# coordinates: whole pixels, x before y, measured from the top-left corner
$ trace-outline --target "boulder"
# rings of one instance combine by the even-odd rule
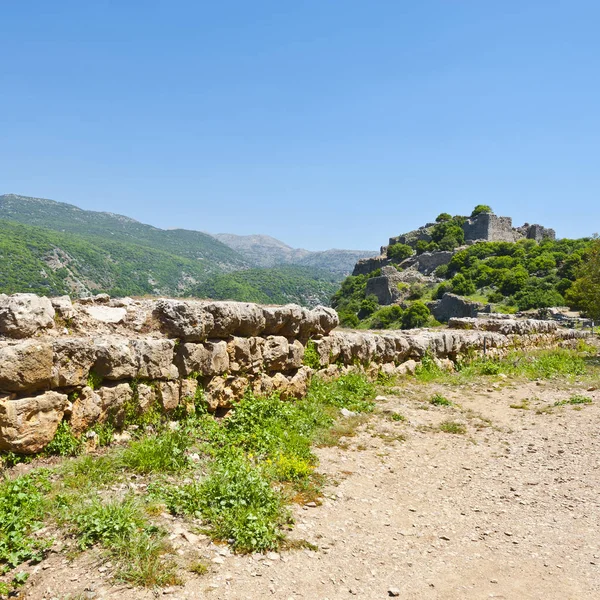
[[[177,347],[175,359],[177,365],[179,369],[180,376],[184,378],[194,374],[198,374],[208,376],[220,374],[229,370],[229,358],[227,341],[222,340],[211,340],[202,344],[198,343],[185,343],[181,344]]]
[[[479,312],[491,312],[491,306],[469,300],[460,296],[450,293],[445,293],[441,299],[433,302],[428,303],[428,307],[435,318],[441,322],[446,322],[453,317],[476,317]]]
[[[122,323],[125,319],[127,315],[127,311],[126,308],[116,307],[90,305],[85,307],[84,311],[92,318],[97,321],[108,324],[113,324]]]
[[[64,319],[70,319],[74,317],[76,313],[75,308],[74,308],[70,297],[66,295],[58,297],[54,297],[50,299],[52,305],[58,315]]]
[[[227,350],[229,357],[229,370],[234,373],[240,372],[255,373],[259,372],[262,368],[263,361],[262,352],[262,348],[264,344],[264,339],[259,337],[250,337],[246,338],[238,337],[232,337],[227,344]]]
[[[0,293],[0,334],[13,338],[23,338],[30,337],[43,330],[54,327],[55,312],[50,299],[29,293],[22,293],[9,296]]]
[[[92,388],[86,386],[78,393],[72,404],[70,420],[70,425],[73,432],[78,435],[89,429],[100,419],[102,412],[102,400],[99,394],[95,392]]]
[[[263,310],[261,306],[255,304],[236,302],[212,302],[204,305],[203,309],[213,317],[213,325],[208,332],[211,337],[218,338],[226,338],[232,335],[236,335],[245,337],[258,335],[263,332],[265,325],[265,318]]]
[[[165,411],[170,411],[175,409],[179,405],[180,397],[180,386],[179,382],[173,381],[163,381],[157,383],[157,392],[162,406]]]
[[[142,383],[139,383],[137,387],[138,401],[139,410],[143,413],[153,407],[156,402],[156,390],[155,386]]]
[[[124,419],[124,409],[125,405],[131,402],[133,398],[133,391],[128,383],[119,383],[100,387],[97,392],[101,402],[101,413],[99,421],[103,422],[109,419],[113,421],[117,426],[122,426]]]
[[[20,392],[32,392],[47,389],[51,386],[53,371],[53,356],[52,343],[28,340],[22,342],[10,343],[0,347],[0,390]]]
[[[177,367],[173,364],[174,358],[174,350],[175,344],[173,340],[163,339],[143,338],[141,339],[134,339],[130,342],[137,367],[136,377],[147,379],[176,379],[178,375]]]
[[[68,399],[66,395],[53,391],[49,391],[37,396],[15,399],[7,398],[0,400],[0,450],[16,452],[22,454],[32,454],[40,451],[52,440],[68,406]]]
[[[262,352],[263,354],[263,364],[265,371],[269,372],[276,371],[289,371],[297,369],[302,366],[302,362],[304,354],[304,348],[298,340],[294,340],[290,343],[284,336],[270,336],[265,340]]]
[[[189,342],[199,342],[205,340],[210,332],[214,329],[214,317],[210,312],[206,311],[203,304],[197,301],[185,301],[161,299],[156,302],[156,304],[153,314],[161,324],[161,329],[168,334]]]
[[[117,336],[106,336],[94,340],[96,358],[93,368],[94,372],[106,379],[113,380],[132,379],[136,377],[138,370],[138,361],[133,348],[128,339]]]
[[[84,338],[80,337],[76,338],[67,337],[57,339],[52,341],[53,350],[52,387],[61,387],[80,386],[85,385],[91,368],[96,359],[96,350],[92,342],[89,338]]]

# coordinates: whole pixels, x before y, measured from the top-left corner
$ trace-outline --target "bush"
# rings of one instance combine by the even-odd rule
[[[403,315],[402,319],[403,329],[409,329],[416,328],[425,326],[431,316],[430,310],[428,308],[423,302],[417,301],[410,305],[410,306]]]
[[[392,245],[387,248],[387,257],[393,261],[399,263],[409,257],[413,254],[413,250],[410,246],[400,243]]]
[[[471,218],[473,218],[477,216],[482,213],[489,213],[493,214],[493,211],[491,207],[487,205],[481,204],[477,205],[477,207],[476,205],[471,214]]]
[[[452,291],[457,294],[467,296],[475,293],[476,289],[474,284],[471,280],[466,278],[462,273],[459,273],[453,277],[451,281]]]

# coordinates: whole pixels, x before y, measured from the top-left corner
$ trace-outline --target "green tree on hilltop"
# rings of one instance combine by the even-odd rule
[[[600,240],[597,236],[586,254],[579,270],[577,278],[571,287],[567,292],[567,301],[575,307],[583,311],[585,315],[597,322],[600,322]]]

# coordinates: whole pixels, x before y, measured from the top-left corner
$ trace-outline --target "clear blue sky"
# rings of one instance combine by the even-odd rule
[[[464,215],[477,203],[490,204],[498,214],[513,216],[516,225],[536,221],[555,228],[561,237],[586,236],[600,229],[600,3],[596,0],[409,1],[153,0],[5,0],[0,3],[0,191],[47,197],[91,209],[119,212],[160,227],[183,227],[213,232],[266,233],[305,248],[377,248],[391,236],[415,227],[443,211]]]

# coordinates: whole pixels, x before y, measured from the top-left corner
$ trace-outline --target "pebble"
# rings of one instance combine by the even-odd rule
[[[399,597],[400,595],[400,591],[398,588],[394,587],[390,587],[388,590],[388,596],[393,597]]]

